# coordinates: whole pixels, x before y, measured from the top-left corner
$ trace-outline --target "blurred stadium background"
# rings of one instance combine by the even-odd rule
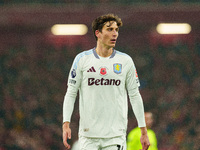
[[[117,44],[116,49],[125,52],[131,56],[135,62],[141,83],[141,93],[144,100],[145,110],[153,112],[155,119],[153,129],[157,134],[159,150],[200,150],[199,140],[200,140],[200,68],[200,0],[83,0],[36,0],[32,1],[24,0],[0,0],[0,109],[0,150],[60,150],[64,149],[62,142],[62,108],[63,100],[67,87],[66,85],[68,73],[75,55],[80,52],[94,47],[96,43],[91,28],[91,22],[98,16],[109,13],[114,13],[121,17],[124,25],[120,30],[120,34]],[[57,23],[64,24],[85,24],[88,28],[88,34],[79,36],[56,36],[51,33],[51,27]],[[193,30],[188,34],[174,35],[161,35],[157,33],[156,28],[157,24],[162,22],[169,23],[189,23]],[[77,138],[79,116],[78,111],[78,101],[76,101],[75,108],[72,119],[72,136],[71,145]],[[129,107],[129,117],[128,132],[133,128],[137,126],[131,107]]]

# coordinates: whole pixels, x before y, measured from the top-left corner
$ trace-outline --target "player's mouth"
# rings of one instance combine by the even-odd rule
[[[111,39],[112,44],[113,43],[116,43],[116,39]]]

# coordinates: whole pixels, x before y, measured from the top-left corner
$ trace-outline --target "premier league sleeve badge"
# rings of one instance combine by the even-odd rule
[[[76,70],[74,68],[71,72],[71,77],[74,78],[76,77]]]

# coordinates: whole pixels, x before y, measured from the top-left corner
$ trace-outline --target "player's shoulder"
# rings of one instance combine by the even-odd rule
[[[91,50],[86,50],[82,52],[81,52],[78,54],[77,54],[76,58],[81,58],[85,56],[89,56],[89,55],[93,54],[93,49],[89,49]]]
[[[115,50],[116,52],[116,56],[120,57],[124,60],[128,61],[132,61],[132,60],[131,56],[126,53],[116,50]]]
[[[82,52],[81,52],[78,54],[77,54],[75,58],[73,67],[76,68],[77,68],[77,65],[82,63],[79,62],[85,62],[83,61],[88,59],[86,57],[91,55],[93,52],[93,51],[91,48],[90,50],[86,50]]]
[[[86,50],[82,52],[80,52],[80,53],[76,55],[75,60],[77,62],[81,61],[80,60],[85,58],[86,57],[91,56],[89,55],[93,54],[93,49],[89,49],[91,50]]]
[[[129,58],[130,56],[126,53],[122,52],[118,50],[114,50],[116,51],[116,55],[119,55],[120,56]]]

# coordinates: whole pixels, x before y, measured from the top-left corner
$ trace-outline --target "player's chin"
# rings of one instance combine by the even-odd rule
[[[113,44],[110,44],[110,47],[114,48],[115,47],[115,43],[111,43]]]

